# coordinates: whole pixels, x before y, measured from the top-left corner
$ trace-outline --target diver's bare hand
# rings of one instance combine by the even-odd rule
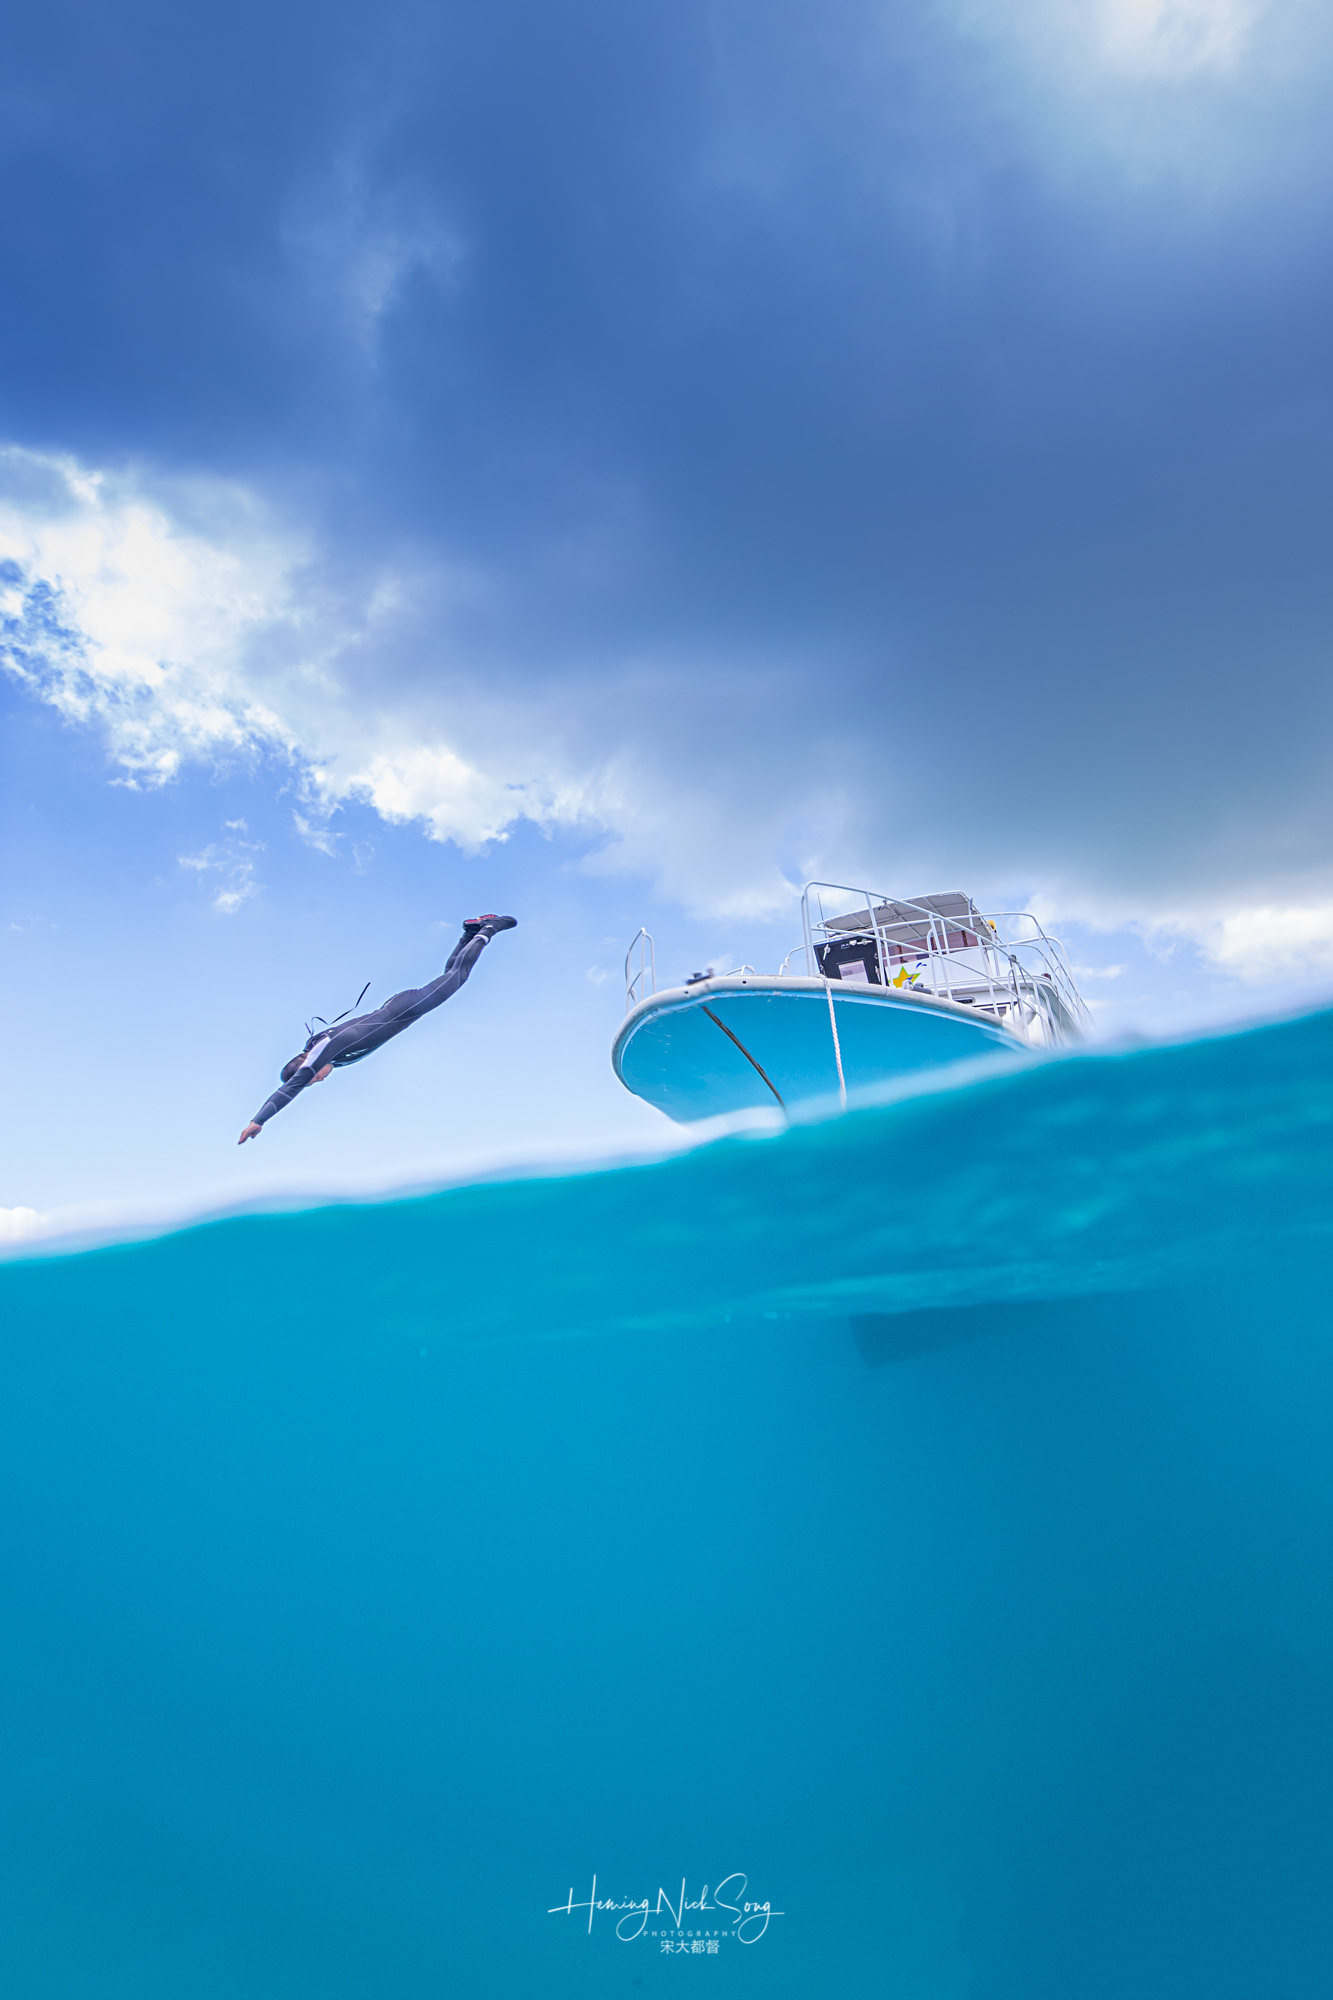
[[[252,1121],[243,1130],[238,1141],[242,1145],[248,1140],[261,1135],[263,1129],[261,1125]]]

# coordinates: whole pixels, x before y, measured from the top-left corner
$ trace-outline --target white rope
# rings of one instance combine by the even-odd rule
[[[841,1108],[846,1108],[847,1094],[830,980],[826,980],[826,993],[839,1085]]]

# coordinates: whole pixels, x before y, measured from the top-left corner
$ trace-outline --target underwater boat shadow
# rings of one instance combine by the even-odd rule
[[[1087,1310],[1088,1300],[1065,1298],[1001,1300],[984,1303],[923,1308],[894,1314],[866,1313],[850,1316],[849,1322],[858,1355],[867,1366],[879,1367],[913,1359],[988,1337],[1053,1330],[1057,1322],[1067,1322],[1072,1311]]]

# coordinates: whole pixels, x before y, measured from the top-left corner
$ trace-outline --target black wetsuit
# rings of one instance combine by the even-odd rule
[[[427,985],[395,994],[379,1009],[340,1023],[309,1038],[301,1065],[288,1082],[280,1086],[257,1112],[253,1122],[261,1126],[313,1082],[316,1072],[328,1063],[338,1068],[359,1061],[451,997],[464,983],[491,934],[488,929],[462,936],[451,953],[442,974]]]

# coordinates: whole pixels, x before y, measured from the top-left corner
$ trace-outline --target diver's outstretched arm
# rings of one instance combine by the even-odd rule
[[[267,1100],[241,1134],[238,1144],[244,1144],[247,1139],[259,1136],[266,1121],[289,1104],[310,1083],[324,1081],[331,1072],[331,1065],[326,1063],[316,1071],[304,1064],[299,1067],[287,1083],[281,1085]]]

